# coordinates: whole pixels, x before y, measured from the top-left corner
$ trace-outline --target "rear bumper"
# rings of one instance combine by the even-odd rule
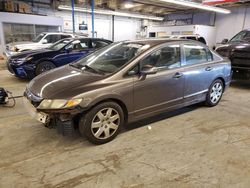
[[[230,85],[231,84],[233,71],[231,71],[231,74],[223,79],[225,79],[225,86],[224,91],[228,89]]]

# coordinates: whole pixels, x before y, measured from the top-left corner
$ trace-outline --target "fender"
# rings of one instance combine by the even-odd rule
[[[101,102],[109,100],[116,100],[121,102],[126,106],[128,105],[125,103],[124,102],[122,99],[122,97],[118,94],[112,93],[114,94],[106,94],[99,96],[95,97],[97,98],[91,99],[86,96],[86,98],[82,100],[84,100],[84,108],[88,108],[87,109],[91,108]]]

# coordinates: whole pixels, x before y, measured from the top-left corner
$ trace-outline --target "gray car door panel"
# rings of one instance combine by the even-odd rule
[[[200,97],[204,99],[204,94],[208,91],[209,87],[212,82],[216,77],[218,71],[215,62],[214,64],[212,60],[209,61],[207,58],[207,48],[201,45],[197,44],[186,44],[182,46],[184,55],[184,64],[185,70],[184,68],[183,74],[185,79],[184,94],[184,99],[196,100]]]
[[[135,116],[139,116],[144,114],[153,113],[154,111],[158,111],[181,103],[183,98],[184,77],[174,78],[176,74],[177,70],[171,71],[166,70],[166,71],[156,73],[155,75],[140,76],[134,79],[134,96],[135,112]]]
[[[147,66],[151,66],[156,67],[159,71],[155,74],[145,75],[139,75],[134,78],[134,116],[137,117],[163,110],[179,104],[183,101],[184,78],[182,72],[181,73],[182,68],[180,67],[181,63],[181,57],[179,44],[170,45],[164,46],[156,50],[142,60],[143,64]]]

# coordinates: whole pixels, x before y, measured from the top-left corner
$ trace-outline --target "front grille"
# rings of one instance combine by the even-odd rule
[[[250,67],[250,59],[236,58],[232,58],[232,64],[233,66],[246,67]]]
[[[249,80],[250,78],[250,69],[239,67],[233,67],[235,66],[232,67],[233,73],[233,79],[240,80]]]
[[[7,67],[10,73],[15,74],[14,70],[13,69],[11,64],[11,60],[9,59],[7,62]]]
[[[250,59],[250,53],[249,52],[237,51],[238,52],[234,52],[233,55],[234,58],[243,58]]]
[[[31,103],[34,107],[38,107],[40,104],[40,102],[29,101],[31,102]]]

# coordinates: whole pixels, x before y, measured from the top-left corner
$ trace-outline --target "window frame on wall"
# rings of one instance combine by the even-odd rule
[[[32,39],[33,39],[41,33],[44,32],[60,32],[61,30],[61,26],[42,25],[29,24],[23,23],[17,23],[3,22],[3,28],[4,44],[6,44],[14,42],[28,41],[32,41]],[[19,27],[22,28],[23,26],[23,30],[27,29],[27,27],[30,27],[29,31],[31,32],[27,33],[21,31],[15,32],[15,27]],[[42,27],[46,28],[42,31],[37,32],[39,26],[41,30]],[[6,29],[7,27],[11,27],[8,29],[11,31],[5,31],[5,27]],[[46,29],[47,27],[47,31]]]

